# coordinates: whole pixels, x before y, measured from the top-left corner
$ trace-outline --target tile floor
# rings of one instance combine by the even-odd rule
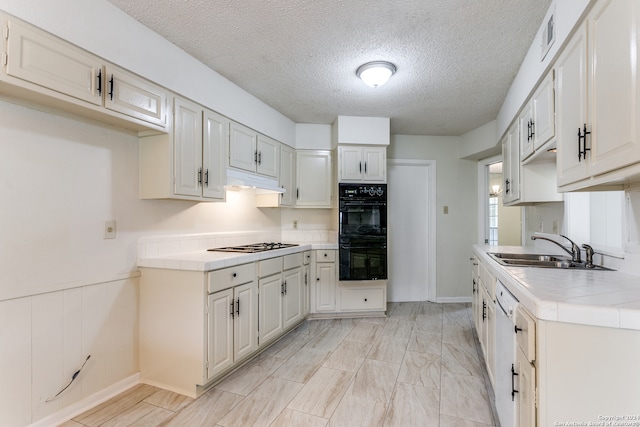
[[[65,423],[63,427],[98,426],[273,426],[348,426],[398,426],[483,427],[497,425],[494,407],[488,391],[486,374],[473,330],[469,304],[438,304],[426,302],[417,303],[389,303],[388,318],[313,320],[306,321],[254,360],[196,400],[146,385],[139,385]]]

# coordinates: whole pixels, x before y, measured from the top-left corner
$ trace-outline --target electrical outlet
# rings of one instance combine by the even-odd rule
[[[293,220],[293,229],[298,229],[298,220]]]
[[[448,214],[449,212],[449,207],[447,206],[443,206],[443,214]]]
[[[104,239],[115,239],[116,237],[116,223],[115,219],[110,221],[105,221],[104,234]]]

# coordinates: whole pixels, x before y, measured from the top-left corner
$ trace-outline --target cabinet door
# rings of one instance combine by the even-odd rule
[[[295,161],[296,157],[295,150],[285,145],[281,145],[281,156],[279,182],[281,187],[285,189],[285,193],[281,193],[280,206],[293,206],[295,203]]]
[[[221,199],[225,199],[226,167],[226,150],[228,138],[229,121],[221,115],[205,109],[203,118],[203,160],[204,180],[202,193],[204,198]]]
[[[335,311],[336,293],[336,270],[335,263],[317,263],[316,268],[316,311]]]
[[[363,178],[365,182],[386,182],[386,147],[363,147],[364,171]]]
[[[258,134],[257,139],[257,166],[256,171],[260,174],[276,178],[279,176],[280,154],[280,143],[263,135]]]
[[[174,194],[193,196],[202,196],[201,186],[202,182],[202,111],[200,106],[187,100],[179,98],[174,98]]]
[[[558,186],[568,184],[579,180],[587,176],[587,162],[579,156],[578,132],[587,121],[587,40],[586,25],[582,25],[565,48],[556,63],[555,69],[556,83],[557,140],[557,174]]]
[[[285,285],[285,290],[283,312],[283,327],[285,329],[299,322],[302,317],[302,297],[303,293],[302,286],[303,286],[302,269],[299,267],[284,272],[283,277]]]
[[[96,105],[102,105],[102,95],[100,90],[102,83],[102,71],[103,63],[99,58],[47,33],[15,20],[8,21],[7,57],[6,71],[8,75],[72,97]]]
[[[311,150],[307,151],[297,151],[296,164],[297,173],[296,206],[309,207],[330,208],[332,203],[332,163],[330,151],[320,151]]]
[[[235,122],[230,122],[229,162],[230,166],[252,172],[256,172],[257,158],[257,132]]]
[[[307,263],[303,268],[303,284],[301,294],[302,292],[302,315],[303,317],[307,316],[310,312],[310,279],[311,281],[310,272],[310,267]]]
[[[520,155],[519,160],[523,160],[533,154],[534,150],[534,139],[533,106],[532,102],[528,102],[518,118],[519,124],[519,133]]]
[[[589,81],[589,113],[591,120],[591,151],[586,155],[590,162],[590,175],[598,175],[640,161],[640,142],[639,138],[640,114],[638,69],[639,65],[638,48],[640,41],[640,6],[636,0],[604,0],[597,4],[588,19],[589,51],[591,55]]]
[[[232,288],[209,295],[208,301],[208,371],[207,376],[209,379],[228,368],[233,364],[233,355],[234,351],[233,340],[233,331],[234,301]]]
[[[166,90],[138,76],[114,66],[105,66],[105,107],[110,110],[118,112],[162,127],[166,127],[167,101],[167,94]]]
[[[282,317],[283,283],[281,274],[277,274],[260,280],[259,285],[259,331],[260,337],[259,341],[260,345],[267,343],[276,337],[280,335],[283,329]]]
[[[339,181],[362,181],[363,177],[363,156],[362,147],[338,146],[339,168]]]
[[[535,376],[535,367],[529,361],[519,348],[516,352],[516,358],[514,366],[514,371],[517,375],[517,381],[515,381],[517,393],[516,394],[516,417],[518,421],[518,427],[536,427],[536,421],[535,394],[536,387]]]
[[[520,170],[519,141],[519,122],[517,119],[508,131],[503,140],[503,175],[504,181],[503,204],[515,201],[520,198]]]
[[[487,353],[486,358],[487,372],[492,385],[495,387],[495,332],[496,310],[496,305],[494,301],[488,298],[487,302],[486,337],[486,351]]]
[[[555,107],[553,69],[542,82],[534,94],[532,99],[533,111],[533,121],[534,151],[539,149],[543,145],[555,136]]]
[[[258,347],[257,337],[258,329],[258,284],[254,281],[234,288],[235,317],[234,320],[234,342],[233,346],[234,350],[234,360],[238,360],[253,353]]]

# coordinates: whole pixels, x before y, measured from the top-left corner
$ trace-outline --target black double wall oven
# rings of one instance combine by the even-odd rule
[[[387,188],[386,184],[351,184],[339,183],[339,281],[387,280]]]

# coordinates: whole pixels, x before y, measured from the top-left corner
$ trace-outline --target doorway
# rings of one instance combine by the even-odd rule
[[[388,175],[388,258],[389,273],[388,286],[388,302],[425,301],[436,301],[435,282],[435,212],[436,166],[435,161],[424,161],[392,159],[387,163]]]
[[[502,161],[501,156],[485,160],[479,164],[480,175],[478,180],[479,186],[480,215],[479,242],[490,245],[517,246],[522,245],[522,236],[523,230],[522,223],[523,209],[518,206],[503,206],[503,184]]]

